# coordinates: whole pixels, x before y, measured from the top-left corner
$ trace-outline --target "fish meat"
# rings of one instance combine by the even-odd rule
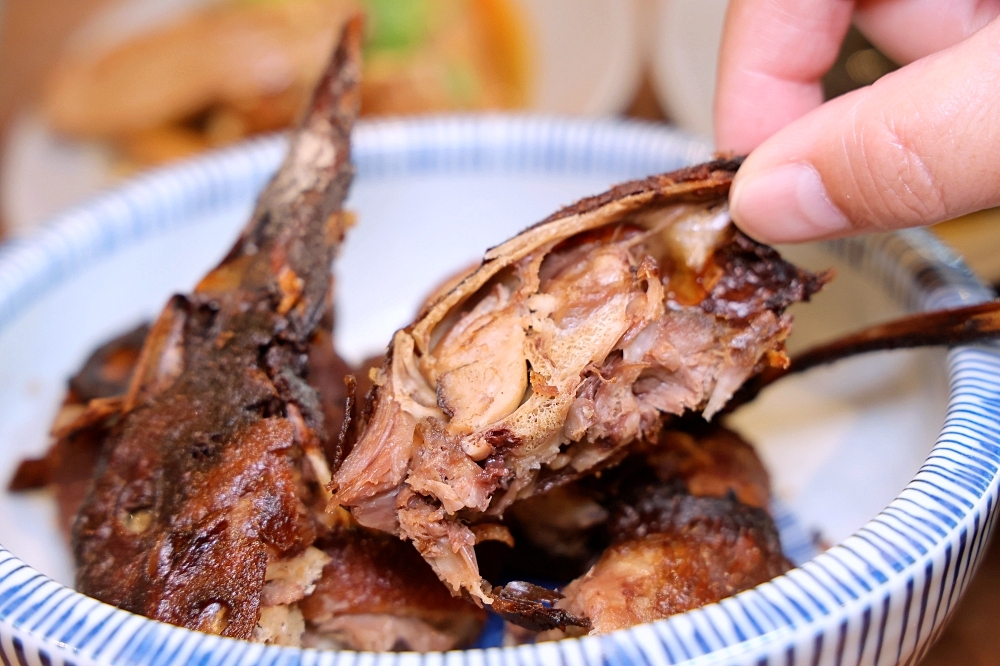
[[[451,590],[487,604],[494,603],[493,587],[480,575],[474,549],[477,540],[504,537],[501,529],[478,530],[478,523],[495,521],[512,503],[621,461],[633,442],[655,439],[666,421],[692,411],[710,419],[748,378],[765,367],[787,362],[782,347],[792,324],[784,308],[815,293],[830,276],[803,271],[736,230],[727,214],[726,195],[740,160],[724,159],[619,186],[570,206],[486,253],[483,263],[426,306],[412,325],[395,333],[377,381],[359,437],[333,477],[331,510],[347,507],[361,524],[410,539]]]
[[[608,545],[587,573],[566,585],[556,608],[589,620],[591,633],[602,633],[664,618],[717,601],[770,580],[791,568],[781,549],[777,528],[768,512],[771,498],[769,475],[753,446],[735,432],[717,424],[703,424],[689,418],[682,428],[662,431],[658,442],[592,484],[603,491],[602,501],[610,515],[604,527]]]
[[[516,548],[530,547],[533,561],[552,560],[555,566],[530,572],[533,576],[554,579],[563,578],[584,563],[588,568],[609,543],[607,527],[612,505],[620,498],[626,486],[643,486],[653,484],[671,484],[696,497],[733,498],[746,506],[768,510],[772,496],[769,472],[753,446],[737,433],[717,422],[707,423],[689,417],[662,430],[656,440],[637,443],[626,458],[615,467],[516,502],[507,510],[505,521],[515,535]]]
[[[303,617],[302,644],[306,646],[378,651],[399,650],[420,651],[447,650],[472,644],[485,622],[485,612],[468,601],[452,596],[411,545],[384,533],[360,527],[345,516],[320,534],[314,546],[329,559],[315,583],[315,589],[297,603]],[[146,323],[101,345],[70,379],[66,397],[53,425],[53,444],[43,458],[23,460],[9,487],[13,491],[50,487],[56,499],[61,532],[67,537],[88,489],[103,445],[120,415],[120,407],[150,328]],[[351,368],[336,354],[330,332],[332,321],[324,317],[310,340],[307,380],[316,390],[322,404],[333,455],[327,459],[334,461],[348,393],[344,378],[358,374],[359,391],[367,367]],[[296,568],[285,565],[270,569],[262,594],[262,616],[253,638],[266,641],[280,633],[269,625],[287,623],[289,611],[281,602],[284,595],[299,596]]]
[[[72,528],[78,590],[101,600],[154,619],[213,634],[282,643],[295,641],[302,619],[295,603],[311,592],[329,558],[314,546],[319,534],[337,518],[315,509],[326,504],[330,472],[321,446],[326,437],[320,397],[305,379],[310,338],[329,307],[330,265],[351,219],[342,207],[354,172],[350,160],[350,133],[358,111],[362,25],[357,17],[348,23],[302,123],[291,138],[288,156],[259,199],[251,220],[226,258],[200,282],[191,294],[174,296],[150,328],[116,422],[107,436],[91,490]],[[269,590],[281,583],[286,589],[276,607],[264,607]],[[292,586],[286,578],[291,570],[299,577]]]
[[[319,540],[318,547],[330,558],[316,584],[315,591],[299,603],[306,625],[303,645],[313,647],[331,647],[373,651],[443,651],[471,645],[479,635],[486,618],[486,612],[465,599],[452,596],[412,545],[385,533],[351,524],[345,524]]]

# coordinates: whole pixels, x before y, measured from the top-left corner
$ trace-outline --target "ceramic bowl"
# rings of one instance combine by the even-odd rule
[[[68,553],[55,527],[53,502],[46,494],[0,495],[0,658],[3,664],[456,664],[911,664],[936,636],[971,577],[995,520],[1000,460],[1000,356],[992,347],[964,347],[947,352],[893,352],[850,361],[779,384],[733,420],[759,446],[789,517],[780,519],[784,540],[802,566],[762,586],[702,609],[612,634],[516,648],[474,649],[443,654],[365,654],[270,647],[195,633],[117,610],[73,591]],[[560,205],[625,179],[666,171],[706,158],[706,146],[669,128],[631,122],[487,116],[364,123],[354,137],[358,175],[349,202],[360,216],[337,263],[338,345],[353,360],[380,349],[435,282]],[[0,477],[8,479],[19,459],[45,451],[48,429],[70,374],[99,342],[156,313],[172,291],[188,289],[226,250],[284,151],[283,139],[272,137],[150,174],[59,217],[33,236],[0,250]],[[834,265],[841,275],[814,303],[797,309],[794,345],[801,346],[902,312],[975,302],[991,297],[955,257],[924,232],[914,231],[789,250],[792,257],[814,269]],[[836,545],[811,559],[792,518]]]

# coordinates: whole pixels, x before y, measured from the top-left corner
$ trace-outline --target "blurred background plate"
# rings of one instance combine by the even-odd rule
[[[524,110],[561,115],[601,116],[618,114],[627,107],[638,85],[642,64],[638,0],[508,0],[523,17],[527,35],[527,58],[531,72]],[[20,234],[57,212],[118,181],[133,168],[122,168],[121,162],[107,144],[59,136],[37,111],[22,114],[12,122],[0,163],[0,215],[12,235]],[[102,9],[75,33],[66,46],[69,52],[114,46],[134,36],[177,20],[219,0],[125,0]]]
[[[712,136],[712,108],[719,47],[728,0],[657,0],[653,22],[656,37],[652,41],[651,59],[654,85],[658,100],[672,119],[680,125],[707,138]]]

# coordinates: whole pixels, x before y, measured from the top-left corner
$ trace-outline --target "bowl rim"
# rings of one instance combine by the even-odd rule
[[[726,600],[662,620],[602,635],[527,646],[453,651],[440,659],[455,663],[494,661],[587,663],[618,660],[654,663],[707,663],[779,653],[793,659],[796,649],[843,657],[847,648],[857,650],[858,659],[871,654],[917,652],[937,633],[969,578],[994,522],[1000,482],[1000,431],[991,424],[1000,410],[1000,354],[986,347],[960,347],[948,353],[949,403],[940,436],[915,477],[885,509],[844,541],[784,575]],[[671,156],[678,166],[707,158],[705,144],[673,128],[632,120],[586,120],[527,115],[482,114],[363,122],[356,131],[354,157],[360,175],[371,178],[449,169],[547,170],[555,167],[583,173],[615,168],[639,173]],[[280,161],[286,145],[282,137],[268,137],[151,172],[60,215],[35,234],[0,247],[0,330],[6,328],[29,304],[77,272],[124,247],[185,224],[194,212],[220,209],[244,198],[248,187],[258,191]],[[119,610],[56,583],[0,547],[0,652],[24,664],[26,654],[52,654],[81,663],[282,662],[331,664],[356,653],[267,646],[194,632]],[[956,256],[925,231],[910,231],[826,243],[828,248],[871,275],[910,309],[929,309],[983,301],[993,297]],[[370,658],[386,665],[425,659],[406,653],[389,653]]]

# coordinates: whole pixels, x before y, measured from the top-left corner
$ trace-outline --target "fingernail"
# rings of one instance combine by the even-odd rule
[[[730,196],[730,213],[739,227],[754,238],[772,243],[804,241],[834,236],[851,228],[849,220],[832,202],[817,171],[811,165],[796,163],[775,168],[758,175],[738,175]]]

